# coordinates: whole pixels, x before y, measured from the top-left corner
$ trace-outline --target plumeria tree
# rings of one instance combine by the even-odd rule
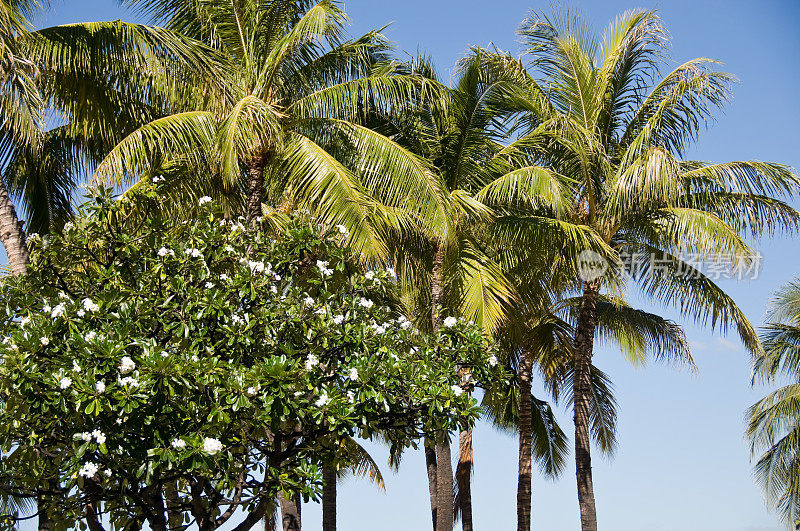
[[[192,222],[176,222],[141,212],[154,211],[161,198],[156,184],[141,194],[116,201],[107,190],[95,191],[86,215],[57,236],[32,239],[30,274],[6,278],[2,288],[2,363],[0,367],[0,484],[7,495],[45,500],[39,507],[58,507],[52,516],[56,529],[84,523],[91,529],[149,527],[161,531],[195,524],[202,530],[218,528],[239,511],[244,513],[235,530],[248,530],[272,508],[276,495],[316,498],[321,490],[321,464],[336,457],[337,440],[379,435],[397,448],[412,445],[422,437],[468,428],[480,413],[475,401],[459,386],[469,372],[469,386],[502,377],[478,327],[450,317],[436,334],[422,334],[397,312],[393,271],[363,271],[354,253],[341,243],[347,236],[345,227],[323,228],[297,216],[276,235],[266,225],[251,230],[240,220],[225,219],[210,198],[202,198]]]

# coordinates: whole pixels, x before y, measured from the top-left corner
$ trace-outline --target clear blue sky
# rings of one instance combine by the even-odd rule
[[[696,375],[656,365],[632,369],[610,348],[600,348],[595,362],[614,378],[620,413],[619,451],[611,461],[595,456],[595,481],[600,529],[611,531],[769,531],[781,529],[775,516],[768,512],[752,480],[748,449],[743,437],[743,411],[766,391],[749,389],[749,359],[733,336],[724,338],[691,325],[686,327],[701,371]],[[781,162],[800,167],[796,126],[800,120],[800,4],[794,0],[668,0],[659,4],[634,0],[576,0],[568,4],[581,8],[600,31],[618,13],[635,6],[658,7],[673,40],[674,59],[679,62],[699,56],[721,59],[740,80],[731,104],[690,156],[711,161],[757,159]],[[443,71],[460,58],[471,44],[492,44],[517,52],[514,29],[530,9],[547,9],[547,1],[405,0],[398,2],[375,0],[350,0],[345,4],[356,34],[392,22],[387,34],[403,50],[429,52]],[[350,480],[340,488],[340,529],[347,531],[379,529],[387,531],[423,530],[430,528],[426,478],[421,454],[408,454],[398,475],[386,473],[388,491],[381,494],[365,482]],[[473,486],[475,523],[479,530],[514,530],[517,441],[482,424],[475,433],[476,466]],[[759,280],[725,285],[755,323],[761,323],[765,304],[771,292],[800,272],[798,243],[785,238],[762,241],[758,246],[766,259]],[[533,528],[538,531],[571,531],[579,528],[573,469],[568,469],[557,483],[534,477]],[[111,0],[72,0],[59,2],[37,25],[134,17]],[[304,528],[320,529],[319,506],[304,507]],[[561,424],[569,431],[572,417],[560,408]],[[375,455],[382,464],[387,452],[375,447]],[[659,309],[633,297],[644,308]]]

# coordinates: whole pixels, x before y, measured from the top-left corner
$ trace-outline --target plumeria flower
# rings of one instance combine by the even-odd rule
[[[488,362],[491,367],[495,367],[498,363],[498,361],[495,355],[491,355],[488,360]]]
[[[56,307],[52,309],[51,316],[54,319],[61,317],[65,314],[66,308],[65,304],[63,303],[59,303]]]
[[[386,270],[386,272],[391,278],[396,279],[397,277],[397,275],[395,271],[392,267],[387,267]]]
[[[124,356],[121,360],[120,364],[118,368],[121,374],[127,374],[131,372],[135,369],[136,365],[134,361],[128,356]]]
[[[464,391],[463,390],[459,385],[452,385],[451,388],[452,391],[455,395],[457,397],[462,395]]]
[[[309,354],[305,363],[305,367],[307,371],[309,371],[313,369],[319,362],[318,358],[313,354]]]
[[[88,432],[84,432],[77,435],[85,442],[90,442],[92,439],[92,434]]]
[[[64,390],[68,388],[72,385],[72,379],[69,377],[62,377],[59,382],[59,385],[60,389]]]
[[[315,403],[316,408],[317,407],[323,407],[329,403],[330,403],[330,400],[326,392],[323,392],[320,396]]]
[[[368,280],[373,280],[375,276],[375,273],[372,271],[367,271],[364,276]]]
[[[98,393],[104,393],[106,389],[106,384],[101,380],[95,383],[95,388]]]
[[[350,380],[355,381],[359,379],[359,373],[357,369],[358,368],[351,368],[348,373],[348,376]]]
[[[232,322],[235,324],[244,324],[244,320],[241,316],[237,314],[233,314],[231,317]]]
[[[74,224],[71,222],[67,222],[63,227],[63,232],[68,232],[74,228]]]
[[[450,316],[446,318],[445,318],[443,322],[443,326],[446,328],[450,328],[456,325],[458,320],[454,317]]]
[[[165,247],[161,247],[158,251],[158,256],[161,257],[174,256],[174,251]]]
[[[24,327],[25,326],[30,323],[31,318],[27,316],[20,318],[20,325]]]
[[[203,443],[203,450],[209,454],[214,455],[222,451],[223,447],[222,442],[215,438],[205,437]]]
[[[171,445],[174,449],[176,449],[180,450],[186,448],[186,443],[183,439],[177,438],[176,438],[172,440]]]
[[[82,370],[76,360],[73,360],[72,365],[72,371],[78,373],[82,372]]]
[[[306,296],[303,300],[304,304],[308,306],[314,306],[315,303],[314,299],[309,296]]]
[[[105,469],[103,472],[104,475],[108,478],[110,478],[112,475],[112,471],[109,469]]]
[[[208,203],[212,202],[212,198],[208,196],[204,196],[199,199],[199,205],[201,206],[207,203]]]
[[[337,225],[336,227],[338,231],[341,235],[347,236],[349,235],[349,231],[348,228],[343,225],[339,224],[341,225]]]
[[[226,245],[224,248],[224,251],[229,253],[233,253],[234,252],[234,248],[230,245]],[[224,220],[222,223],[224,224]]]
[[[86,311],[82,309],[78,309],[76,313],[77,317],[81,318],[85,316]]]
[[[92,341],[96,338],[97,334],[95,331],[90,331],[85,334],[84,338],[87,342],[91,342]]]
[[[340,314],[340,315],[335,316],[332,320],[335,325],[340,325],[344,322],[345,316]]]
[[[326,315],[326,311],[324,307],[323,309],[322,307],[318,309],[314,312],[317,315],[323,316]]]
[[[371,325],[371,326],[373,330],[376,334],[381,335],[385,333],[387,329],[383,326],[375,323]]]
[[[83,309],[88,312],[97,312],[99,309],[99,305],[94,302],[89,298],[85,298],[82,302]]]
[[[202,253],[199,249],[193,248],[189,248],[185,250],[185,254],[194,258],[198,258],[202,257]]]
[[[259,390],[258,386],[251,386],[247,388],[246,393],[246,394],[251,397],[256,396]]]
[[[98,444],[104,444],[106,440],[106,435],[102,432],[100,430],[94,429],[91,434],[92,436]]]
[[[276,286],[272,285],[271,287],[270,285],[270,293],[275,294],[277,294],[277,290],[278,291]]]
[[[96,464],[91,462],[86,462],[83,466],[78,473],[81,477],[90,478],[94,477],[97,473],[99,469]]]
[[[373,307],[374,306],[374,302],[370,299],[362,298],[359,303],[361,306],[368,309]]]
[[[120,380],[120,384],[124,386],[135,388],[139,386],[139,381],[134,378],[130,377],[125,377]]]
[[[265,265],[263,261],[248,261],[248,266],[250,269],[252,273],[263,273],[265,270]]]
[[[355,402],[355,393],[352,391],[348,391],[346,395],[349,403],[352,404]]]
[[[227,274],[221,274],[219,278],[220,278],[221,281],[227,281],[229,278]]]
[[[45,346],[49,345],[50,341],[49,338],[43,336],[43,337],[40,338],[40,344],[44,346]]]
[[[206,282],[205,284],[205,288],[208,289],[212,289],[216,286],[211,282]]]

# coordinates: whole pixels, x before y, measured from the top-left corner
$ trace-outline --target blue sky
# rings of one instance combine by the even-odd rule
[[[697,375],[654,364],[631,368],[612,348],[598,348],[595,363],[613,377],[619,402],[619,450],[612,460],[595,455],[595,481],[600,529],[620,531],[769,531],[781,529],[753,484],[747,446],[743,436],[743,411],[766,391],[749,388],[749,359],[734,336],[723,337],[688,323],[687,328],[700,370]],[[734,100],[689,155],[693,158],[714,161],[757,159],[781,162],[800,168],[796,124],[800,123],[800,29],[800,4],[793,0],[670,0],[659,4],[632,0],[576,0],[568,4],[582,10],[600,31],[616,14],[633,7],[658,7],[673,40],[673,59],[679,63],[699,55],[723,60],[726,70],[738,76]],[[353,22],[353,34],[392,23],[386,33],[402,50],[430,52],[444,73],[473,44],[491,44],[517,52],[514,30],[530,9],[548,9],[546,1],[406,0],[399,2],[348,0],[345,7]],[[426,479],[422,455],[409,453],[398,475],[387,474],[387,493],[381,493],[362,481],[348,480],[340,489],[340,530],[423,530],[430,527]],[[502,530],[515,528],[516,439],[481,424],[475,434],[476,464],[473,487],[475,522],[478,529]],[[773,291],[798,273],[799,248],[790,238],[763,239],[757,246],[765,257],[760,277],[752,282],[723,282],[754,323],[763,322],[764,306]],[[579,529],[573,467],[556,482],[534,477],[533,528],[537,531]],[[51,13],[37,22],[39,26],[91,20],[134,19],[111,0],[57,0]],[[304,528],[320,529],[320,511],[314,504],[304,507]],[[646,309],[657,310],[684,323],[675,312],[652,305],[632,294],[631,301]],[[560,407],[561,425],[569,431],[572,417]],[[374,446],[375,457],[384,464],[387,451]]]

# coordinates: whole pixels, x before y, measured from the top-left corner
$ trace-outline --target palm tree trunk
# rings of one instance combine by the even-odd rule
[[[0,240],[4,246],[7,254],[10,268],[13,274],[18,275],[26,273],[29,263],[29,255],[24,231],[13,204],[4,183],[0,179]]]
[[[438,501],[437,492],[437,467],[435,447],[433,441],[426,439],[424,447],[429,488],[433,529],[435,531],[437,528],[437,505]]]
[[[454,510],[454,516],[460,515],[462,526],[462,531],[473,531],[471,488],[471,474],[473,466],[473,456],[472,429],[460,431],[459,446],[459,461],[455,474],[458,491],[456,498]]]
[[[268,157],[266,153],[260,153],[253,156],[247,164],[247,170],[248,188],[246,218],[247,222],[252,225],[253,221],[262,214],[261,206],[265,181],[264,172],[268,161]]]
[[[596,507],[592,481],[590,421],[591,405],[591,367],[593,352],[593,342],[597,324],[597,313],[596,308],[599,291],[599,281],[584,282],[581,307],[578,317],[575,344],[573,395],[574,411],[576,472],[582,531],[597,531]]]
[[[531,531],[532,479],[532,402],[531,396],[532,362],[524,351],[520,360],[518,371],[518,381],[520,397],[519,412],[519,445],[518,468],[517,511],[517,531]]]
[[[436,479],[435,496],[436,500],[435,517],[435,531],[452,531],[453,525],[453,475],[449,434],[445,433],[440,434],[441,441],[435,444],[436,469]],[[439,242],[434,242],[434,255],[432,267],[431,292],[431,328],[434,333],[440,328],[443,318],[440,312],[444,291],[443,272],[445,256],[445,247]],[[429,489],[433,495],[433,490],[429,485]]]
[[[448,439],[449,435],[444,433],[444,439],[436,445],[437,477],[437,522],[436,531],[452,531],[454,526],[453,517],[453,504],[454,500],[453,483],[453,474],[450,443]]]
[[[282,518],[283,531],[301,531],[301,501],[299,496],[289,499],[284,496],[283,493],[279,493],[278,498],[281,510]]]
[[[323,483],[322,506],[322,531],[336,531],[337,525],[337,475],[336,466],[329,464],[323,465]]]

